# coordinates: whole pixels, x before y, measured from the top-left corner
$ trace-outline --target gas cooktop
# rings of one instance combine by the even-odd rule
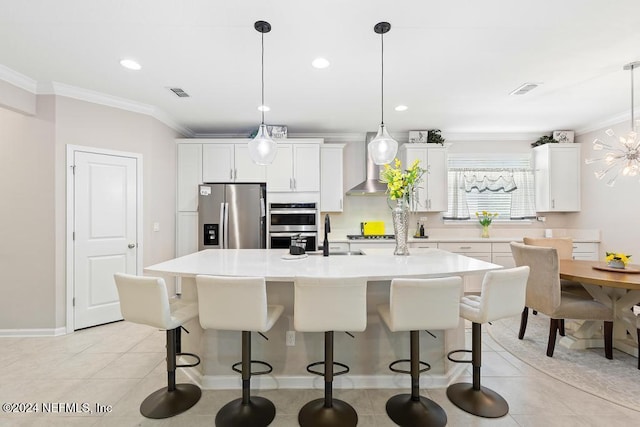
[[[347,235],[347,239],[352,240],[391,240],[395,239],[395,235],[383,234],[385,235],[363,235],[359,234],[361,235]]]

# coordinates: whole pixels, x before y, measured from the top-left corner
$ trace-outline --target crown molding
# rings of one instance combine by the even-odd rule
[[[586,127],[576,130],[576,135],[582,135],[588,133],[617,125],[626,121],[630,121],[631,117],[629,112],[623,113],[590,125]]]
[[[106,94],[57,82],[37,82],[36,95],[50,95],[61,96],[101,105],[150,116],[161,122],[182,135],[187,136],[193,136],[193,131],[180,125],[174,121],[163,111],[153,106]]]
[[[0,64],[0,79],[17,87],[27,91],[35,95],[37,86],[37,81],[12,69]]]

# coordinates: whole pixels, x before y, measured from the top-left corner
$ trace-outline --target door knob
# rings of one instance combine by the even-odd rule
[[[128,244],[128,248],[135,248],[136,246],[137,245],[133,243],[129,243],[131,244]]]

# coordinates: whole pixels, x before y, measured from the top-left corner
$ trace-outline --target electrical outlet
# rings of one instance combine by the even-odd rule
[[[287,331],[286,334],[286,346],[295,346],[295,340],[296,336],[295,335],[295,331]]]
[[[158,222],[154,222],[153,225],[153,231],[155,232],[159,232],[160,230],[160,223]]]

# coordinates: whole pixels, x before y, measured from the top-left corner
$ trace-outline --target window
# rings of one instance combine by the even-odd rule
[[[482,211],[495,212],[499,214],[495,221],[519,220],[535,218],[534,181],[530,155],[526,154],[492,155],[482,154],[450,154],[449,158],[448,177],[448,210],[442,217],[446,220],[475,220],[475,212]]]

